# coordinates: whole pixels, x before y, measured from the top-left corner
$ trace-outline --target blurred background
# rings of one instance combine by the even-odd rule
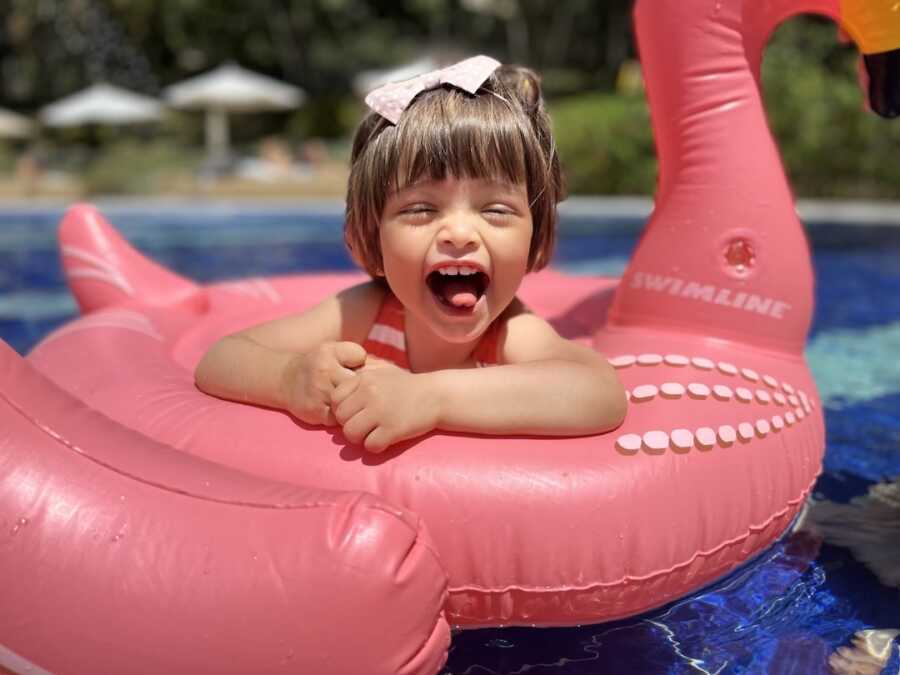
[[[204,2],[200,0],[3,0],[0,41],[0,197],[50,198],[63,201],[97,195],[326,198],[342,198],[350,136],[362,113],[362,96],[385,78],[403,78],[476,52],[537,68],[542,76],[572,194],[652,194],[656,173],[651,130],[631,33],[629,0],[278,0]],[[797,195],[803,197],[900,198],[900,162],[895,161],[900,128],[865,112],[857,80],[856,49],[841,45],[833,23],[804,16],[781,27],[767,53],[764,74],[767,109]]]
[[[402,79],[477,52],[530,66],[541,73],[571,194],[652,196],[657,172],[650,122],[630,24],[630,0],[0,0],[0,337],[24,355],[41,339],[79,314],[59,265],[56,229],[65,204],[85,197],[98,203],[127,239],[145,254],[180,273],[203,282],[240,277],[354,269],[342,238],[343,200],[351,134],[362,115],[364,94],[386,79]],[[780,27],[766,52],[763,75],[767,111],[797,197],[830,201],[799,204],[816,266],[816,315],[807,352],[827,414],[828,449],[814,498],[845,525],[840,536],[796,533],[718,584],[649,615],[602,626],[547,630],[523,628],[464,632],[454,637],[446,673],[597,675],[604,672],[645,675],[700,673],[758,674],[900,673],[900,584],[897,580],[897,512],[871,495],[900,493],[900,483],[886,483],[900,472],[900,203],[871,203],[900,199],[900,125],[867,113],[857,78],[857,51],[841,43],[834,23],[801,16]],[[570,199],[563,207],[554,266],[567,274],[621,275],[651,207],[649,199]],[[866,647],[873,633],[887,646],[875,655]],[[860,532],[857,548],[848,549],[846,532]]]

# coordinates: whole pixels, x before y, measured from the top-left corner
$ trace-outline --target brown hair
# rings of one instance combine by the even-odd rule
[[[534,227],[527,270],[535,272],[548,264],[554,246],[557,216],[556,205],[564,196],[563,180],[547,113],[544,108],[538,76],[528,68],[501,65],[485,82],[474,96],[447,85],[420,93],[404,112],[396,126],[372,111],[361,122],[353,141],[346,203],[345,240],[352,255],[373,277],[383,272],[378,226],[389,194],[425,176],[433,180],[442,180],[449,175],[461,178],[499,178],[526,185]]]

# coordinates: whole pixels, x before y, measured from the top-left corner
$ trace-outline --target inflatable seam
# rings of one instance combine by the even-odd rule
[[[418,650],[404,663],[398,669],[398,675],[404,675],[422,672],[423,662],[436,652],[435,644],[440,640],[441,644],[437,652],[441,657],[435,668],[434,672],[440,671],[446,662],[451,641],[451,636],[448,622],[442,609],[438,614],[434,624],[426,639]],[[446,605],[447,593],[445,589],[441,603],[442,607]]]
[[[92,456],[36,418],[31,416],[4,393],[0,391],[0,398],[25,419],[44,434],[50,437],[70,451],[116,474],[134,481],[157,489],[195,499],[221,504],[257,508],[293,510],[341,506],[338,501],[317,501],[295,504],[268,504],[257,502],[233,500],[198,494],[185,490],[142,478],[105,462]],[[376,503],[369,505],[369,508],[384,512],[402,521],[404,525],[418,535],[418,530],[398,516],[398,512]],[[436,556],[436,552],[423,542],[424,547]],[[368,493],[358,492],[360,496]]]
[[[648,582],[659,576],[669,575],[678,570],[691,565],[699,558],[712,556],[724,549],[746,540],[755,532],[764,530],[777,520],[783,518],[789,511],[791,507],[796,506],[806,500],[811,492],[813,486],[818,478],[818,473],[806,489],[802,491],[799,497],[788,501],[786,507],[773,514],[763,525],[749,525],[746,533],[725,541],[712,549],[698,551],[689,559],[665,569],[659,570],[640,576],[626,575],[618,580],[610,582],[597,582],[581,586],[550,587],[546,586],[534,587],[528,587],[520,585],[511,585],[500,588],[489,588],[472,584],[453,587],[449,589],[451,594],[463,592],[496,593],[504,593],[512,591],[522,591],[535,594],[555,593],[573,591],[588,591],[592,589],[613,587],[636,582]]]
[[[8,668],[11,673],[29,673],[29,675],[53,675],[53,673],[44,669],[0,643],[0,669],[4,668]]]
[[[139,312],[133,310],[117,308],[97,311],[66,324],[52,332],[44,338],[38,347],[42,347],[68,334],[98,328],[108,328],[128,330],[149,337],[158,342],[163,342],[164,338],[157,330],[149,318]]]
[[[298,510],[324,508],[332,508],[340,506],[340,501],[317,501],[293,504],[274,504],[237,500],[232,500],[199,494],[146,479],[118,468],[91,455],[44,423],[30,414],[9,397],[6,392],[0,391],[0,398],[29,423],[42,433],[81,457],[116,474],[144,485],[190,498],[226,505],[265,509]],[[371,509],[385,513],[401,523],[412,532],[414,544],[418,543],[433,556],[438,567],[443,570],[439,554],[429,539],[421,537],[421,519],[416,515],[415,526],[402,517],[402,511],[377,502],[366,505]],[[355,491],[358,496],[373,496],[369,492]],[[298,488],[304,487],[285,483],[280,483],[287,486]],[[93,414],[104,416],[97,411],[90,409]],[[160,442],[147,438],[148,442],[158,443]],[[130,430],[133,434],[140,435],[138,431]],[[119,426],[116,422],[110,420],[111,424]]]

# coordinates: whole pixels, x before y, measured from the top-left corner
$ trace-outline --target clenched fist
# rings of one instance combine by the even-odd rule
[[[363,445],[367,451],[378,453],[397,442],[427,433],[436,427],[439,417],[439,402],[427,374],[413,374],[387,362],[370,359],[365,366],[356,371],[353,377],[346,379],[333,389],[331,396],[331,403],[337,423],[341,425],[344,435],[350,442]]]
[[[291,360],[285,369],[283,376],[284,399],[288,411],[303,421],[312,424],[334,425],[337,423],[331,409],[332,395],[335,388],[357,377],[354,369],[362,366],[366,360],[366,352],[362,346],[353,342],[325,342],[306,354],[302,354]]]

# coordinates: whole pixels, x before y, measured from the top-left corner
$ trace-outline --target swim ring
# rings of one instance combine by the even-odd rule
[[[436,433],[373,457],[346,443],[338,431],[308,428],[281,412],[212,399],[193,388],[192,368],[211,341],[241,327],[301,309],[362,277],[329,275],[243,280],[200,286],[157,265],[130,247],[92,206],[70,208],[59,231],[63,266],[83,315],[50,335],[24,361],[8,349],[0,349],[2,444],[8,450],[0,460],[0,513],[9,532],[0,555],[0,580],[17,580],[0,621],[0,665],[60,672],[204,672],[427,673],[438,669],[447,645],[447,622],[464,627],[519,624],[563,625],[616,619],[657,607],[717,579],[772,544],[797,516],[820,470],[824,441],[822,410],[802,350],[811,320],[813,279],[808,249],[760,102],[758,79],[763,45],[776,24],[801,11],[819,12],[837,20],[871,58],[900,46],[900,15],[885,2],[822,0],[639,0],[634,14],[662,168],[656,208],[622,280],[567,276],[550,270],[527,278],[520,296],[568,337],[593,343],[618,368],[631,400],[624,426],[609,435],[567,439],[481,437]],[[880,99],[888,114],[897,101],[892,93]]]

